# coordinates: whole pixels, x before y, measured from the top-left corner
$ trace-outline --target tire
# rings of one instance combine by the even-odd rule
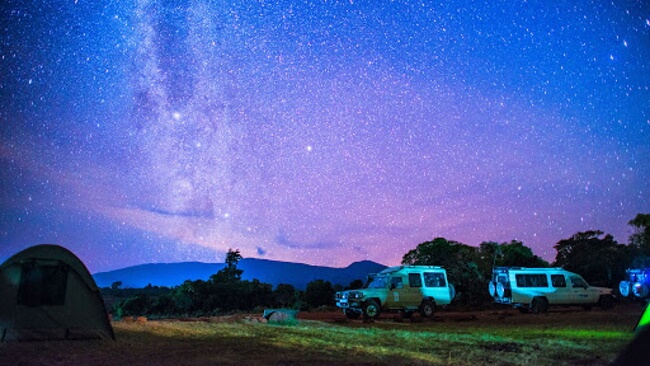
[[[534,298],[531,304],[531,309],[532,313],[537,314],[546,313],[548,309],[548,302],[545,298],[539,297],[535,297],[537,298]]]
[[[450,300],[450,302],[453,301],[456,295],[456,291],[454,286],[451,283],[447,286],[449,286]]]
[[[362,307],[364,318],[369,319],[374,319],[378,318],[381,312],[381,310],[379,306],[375,300],[366,300],[368,301],[364,302]]]
[[[505,295],[505,287],[503,283],[499,282],[498,282],[496,286],[496,293],[499,298],[503,298]]]
[[[614,307],[614,299],[610,296],[601,296],[599,300],[599,306],[604,310],[608,310]]]
[[[346,309],[345,314],[347,318],[352,320],[357,319],[360,317],[360,313],[351,310],[347,310]]]
[[[632,287],[632,291],[635,296],[639,298],[644,298],[648,297],[649,292],[648,286],[640,282],[636,282]]]
[[[435,307],[434,303],[428,300],[426,300],[421,303],[419,310],[422,317],[427,318],[433,318],[435,311]]]
[[[506,298],[510,296],[510,292],[509,285],[501,282],[496,283],[496,293],[498,297],[498,298],[502,299]]]
[[[488,285],[488,291],[491,297],[495,297],[496,293],[496,286],[494,282],[495,281],[490,281]]]
[[[627,297],[631,294],[630,289],[631,285],[629,281],[621,281],[619,284],[619,291],[622,297]]]

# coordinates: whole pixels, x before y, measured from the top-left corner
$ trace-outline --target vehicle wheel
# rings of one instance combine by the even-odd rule
[[[421,303],[420,308],[420,313],[422,317],[428,318],[432,318],[434,315],[435,310],[435,306],[432,301],[426,300]]]
[[[491,297],[494,297],[496,294],[496,286],[494,282],[495,281],[490,281],[488,285],[488,290]]]
[[[548,303],[546,299],[545,298],[537,297],[539,298],[534,298],[531,305],[531,309],[534,314],[539,314],[547,312],[548,308]]]
[[[502,299],[507,297],[511,294],[509,294],[509,290],[507,287],[507,285],[501,282],[498,282],[496,285],[496,293],[498,297]]]
[[[375,319],[379,316],[381,311],[379,306],[376,301],[372,300],[368,300],[363,304],[362,308],[364,317],[368,319]]]
[[[503,298],[505,294],[505,286],[502,284],[504,283],[499,282],[496,286],[496,293],[499,298]]]
[[[639,298],[644,298],[648,296],[649,292],[648,286],[640,282],[638,282],[633,285],[632,290],[635,296]]]
[[[619,284],[619,291],[622,297],[628,297],[630,294],[630,282],[628,281],[621,281]]]
[[[351,320],[358,319],[360,315],[360,313],[351,310],[347,310],[346,309],[345,314],[348,319],[353,319]]]
[[[601,296],[599,300],[599,306],[604,310],[608,310],[612,308],[613,308],[614,304],[613,298],[610,296]]]
[[[456,295],[456,291],[454,285],[450,283],[449,282],[448,288],[449,286],[450,298],[450,302],[453,301]]]

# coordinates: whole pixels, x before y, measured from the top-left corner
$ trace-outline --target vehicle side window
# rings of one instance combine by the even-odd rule
[[[391,280],[391,288],[395,288],[399,289],[403,288],[403,280],[401,276],[397,276],[399,277],[392,277]]]
[[[564,275],[558,274],[554,275],[551,275],[551,278],[552,286],[557,288],[560,287],[566,287],[566,281]]]
[[[546,274],[517,274],[516,279],[517,287],[548,287],[548,279]]]
[[[409,283],[410,287],[422,287],[422,279],[420,273],[410,273],[409,276]]]
[[[425,287],[447,287],[446,283],[445,278],[443,273],[437,272],[424,272],[423,275],[424,275],[424,279]]]
[[[584,288],[588,287],[587,283],[580,277],[575,276],[571,276],[570,279],[573,288]]]

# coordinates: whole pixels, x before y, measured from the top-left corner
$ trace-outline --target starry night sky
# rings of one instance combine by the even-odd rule
[[[228,248],[239,249],[243,256],[339,267],[367,259],[393,266],[420,243],[440,236],[470,245],[520,240],[545,260],[555,260],[554,244],[580,231],[601,230],[625,244],[633,230],[626,222],[650,210],[650,3],[646,1],[391,1],[369,0],[325,1],[86,1],[8,1],[0,4],[0,262],[26,247],[41,243],[58,243],[75,252],[93,273],[142,263],[189,261],[222,262]]]

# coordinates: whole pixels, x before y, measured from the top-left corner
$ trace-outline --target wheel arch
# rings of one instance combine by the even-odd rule
[[[433,303],[433,305],[437,305],[435,298],[432,296],[423,296],[422,300],[421,301],[420,306],[423,302],[428,301],[429,301]]]
[[[543,313],[547,312],[550,305],[548,299],[545,295],[538,295],[532,297],[529,306],[528,306],[530,310],[534,313]],[[536,310],[534,305],[536,301],[541,301],[542,307],[542,308]]]
[[[548,300],[547,295],[539,293],[541,294],[536,294],[531,297],[531,304],[536,299],[540,299],[546,301],[548,304]]]
[[[382,310],[384,309],[383,303],[380,298],[376,297],[370,297],[366,299],[364,299],[364,302],[371,300],[375,301],[379,308]]]

